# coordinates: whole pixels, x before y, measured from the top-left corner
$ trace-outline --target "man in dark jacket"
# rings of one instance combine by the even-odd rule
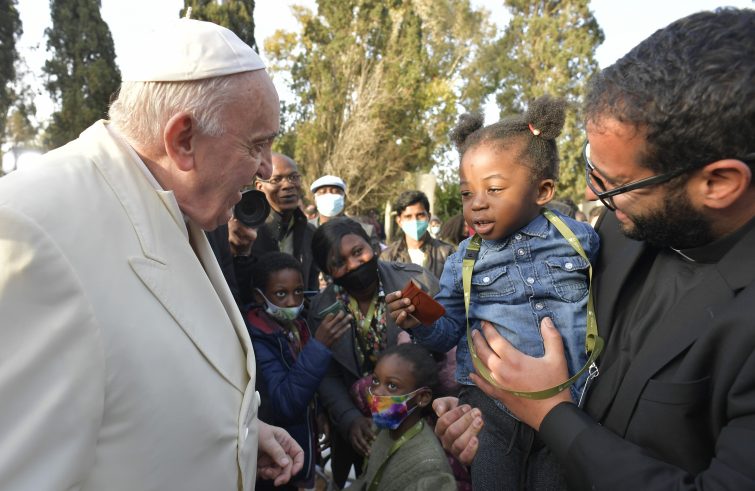
[[[403,192],[398,198],[394,206],[397,216],[395,220],[404,233],[381,253],[381,258],[385,260],[416,264],[424,267],[433,273],[437,279],[441,277],[446,258],[455,250],[454,246],[432,237],[428,231],[430,216],[429,210],[430,208],[429,201],[426,195],[420,191],[413,190]]]
[[[265,253],[278,251],[291,254],[301,262],[306,290],[318,290],[318,268],[312,263],[311,241],[315,228],[307,222],[307,218],[298,206],[301,193],[301,175],[295,162],[285,155],[274,153],[272,157],[272,175],[268,180],[257,179],[256,184],[257,189],[264,192],[272,210],[266,222],[257,231],[257,237],[252,246],[251,253],[252,257],[259,257]],[[239,285],[240,289],[244,291],[244,285]]]
[[[593,280],[598,331],[606,343],[581,408],[569,401],[567,391],[542,400],[517,398],[472,375],[483,390],[501,400],[521,421],[539,430],[539,435],[560,461],[571,490],[755,489],[755,438],[755,255],[755,182],[752,175],[755,164],[755,11],[725,9],[691,15],[659,30],[610,67],[596,75],[586,98],[586,130],[589,143],[585,145],[588,196],[600,199],[607,209],[597,226],[602,242]],[[484,333],[494,352],[475,334],[478,356],[489,365],[499,385],[524,390],[539,390],[562,381],[566,372],[561,338],[549,322],[541,329],[546,349],[543,358],[527,358],[488,328]],[[440,418],[440,434],[450,418]]]

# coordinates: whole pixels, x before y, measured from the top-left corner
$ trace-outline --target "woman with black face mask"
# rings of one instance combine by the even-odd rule
[[[338,217],[330,220],[318,228],[312,239],[313,258],[320,270],[332,278],[333,283],[311,300],[308,323],[315,332],[323,320],[342,315],[341,310],[352,315],[351,329],[331,346],[332,356],[331,366],[319,389],[320,400],[328,413],[332,429],[330,434],[333,476],[337,485],[342,488],[353,463],[359,475],[361,466],[374,438],[369,408],[366,403],[366,392],[379,352],[397,344],[401,329],[396,326],[387,311],[385,304],[385,293],[403,289],[413,279],[432,296],[438,291],[438,281],[430,272],[414,264],[379,261],[370,245],[369,238],[360,224],[346,217]]]

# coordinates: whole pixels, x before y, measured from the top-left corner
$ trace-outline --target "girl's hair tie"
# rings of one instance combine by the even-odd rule
[[[528,127],[531,132],[534,136],[539,136],[541,132],[540,130],[535,128],[531,123],[528,123]]]

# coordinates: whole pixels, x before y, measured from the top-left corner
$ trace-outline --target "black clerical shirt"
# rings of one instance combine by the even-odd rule
[[[680,250],[647,248],[635,266],[634,273],[623,287],[617,305],[610,337],[600,360],[600,380],[593,387],[588,395],[591,407],[604,407],[608,411],[626,373],[653,328],[663,322],[666,314],[678,301],[691,291],[701,286],[701,280],[711,268],[716,268],[718,262],[755,224],[755,219],[736,232],[702,247]],[[593,415],[600,419],[603,415]]]

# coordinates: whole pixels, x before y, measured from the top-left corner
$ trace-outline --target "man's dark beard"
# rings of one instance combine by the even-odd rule
[[[661,248],[670,247],[676,249],[684,249],[702,246],[715,240],[710,224],[704,216],[694,209],[684,189],[684,183],[680,183],[666,195],[662,208],[643,215],[637,215],[629,216],[635,226],[629,231],[622,223],[621,228],[623,233],[631,239],[643,241],[653,246]]]

